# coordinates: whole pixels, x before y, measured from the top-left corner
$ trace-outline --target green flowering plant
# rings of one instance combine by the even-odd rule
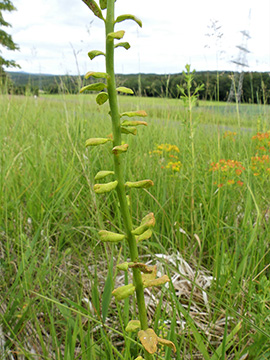
[[[101,106],[108,101],[110,108],[109,114],[111,118],[113,138],[93,138],[86,140],[86,146],[112,146],[111,152],[114,162],[114,169],[99,170],[94,179],[99,182],[94,185],[94,190],[98,195],[113,191],[117,192],[124,228],[122,233],[115,233],[102,228],[98,234],[101,241],[115,243],[124,242],[128,244],[131,261],[118,265],[118,269],[125,271],[131,270],[133,274],[133,283],[118,287],[111,292],[117,302],[134,295],[135,293],[138,311],[138,320],[131,320],[126,327],[126,331],[136,331],[144,349],[144,359],[150,360],[157,349],[158,344],[169,346],[176,352],[175,346],[171,341],[160,338],[155,334],[154,330],[148,327],[148,322],[144,294],[144,288],[149,287],[160,286],[170,281],[167,275],[156,279],[156,267],[148,267],[139,262],[138,247],[139,243],[151,237],[155,221],[155,215],[151,212],[142,219],[139,226],[134,227],[131,216],[127,196],[127,191],[131,191],[149,188],[155,184],[149,179],[133,181],[125,181],[124,164],[125,153],[130,150],[128,144],[122,144],[122,134],[137,135],[137,127],[147,126],[147,122],[140,120],[133,120],[133,118],[143,118],[147,116],[145,110],[135,111],[129,111],[121,113],[118,106],[117,93],[133,94],[133,90],[125,87],[116,87],[114,67],[114,52],[116,48],[123,47],[128,50],[130,46],[128,42],[114,42],[122,39],[125,33],[123,30],[115,31],[115,25],[126,20],[131,20],[135,22],[141,27],[143,22],[135,16],[128,14],[118,16],[115,20],[115,0],[100,0],[99,5],[93,0],[83,0],[90,10],[105,24],[106,34],[106,51],[92,50],[87,54],[92,61],[98,56],[105,56],[106,72],[89,71],[85,76],[86,79],[92,77],[106,81],[87,85],[82,88],[79,92],[90,91],[99,91],[95,101]],[[112,181],[105,183],[107,176],[114,177]],[[138,360],[143,358],[139,355]]]

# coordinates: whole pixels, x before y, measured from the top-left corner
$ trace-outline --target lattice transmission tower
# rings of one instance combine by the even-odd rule
[[[232,81],[229,95],[228,99],[228,103],[236,99],[240,104],[243,91],[243,87],[244,71],[249,67],[247,59],[247,56],[250,52],[247,47],[247,43],[250,38],[251,38],[248,31],[244,30],[242,32],[241,30],[242,36],[242,41],[241,45],[237,45],[238,51],[238,55],[236,59],[230,61],[235,64],[236,64],[237,68],[232,77]]]

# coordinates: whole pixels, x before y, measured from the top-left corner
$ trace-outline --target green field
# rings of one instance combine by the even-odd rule
[[[150,190],[130,191],[130,210],[135,224],[150,211],[155,212],[156,222],[152,238],[140,244],[140,253],[144,260],[157,265],[161,274],[168,274],[171,278],[170,285],[148,295],[149,321],[155,332],[175,342],[177,349],[174,359],[254,359],[259,360],[270,359],[270,201],[270,107],[266,105],[243,105],[203,102],[193,108],[192,117],[194,125],[194,153],[192,156],[188,111],[178,99],[123,97],[119,98],[121,111],[144,109],[148,114],[148,127],[139,127],[137,136],[125,135],[130,149],[125,156],[126,177],[131,181],[149,178],[155,183]],[[127,300],[116,305],[111,297],[111,291],[117,283],[127,283],[128,279],[114,266],[129,256],[125,246],[100,243],[97,233],[102,227],[112,231],[121,228],[121,218],[116,194],[98,195],[93,192],[94,175],[101,169],[112,169],[113,165],[109,146],[85,149],[85,140],[91,137],[105,137],[112,132],[107,106],[100,107],[96,104],[94,95],[71,95],[47,96],[38,98],[1,95],[0,100],[1,127],[0,138],[1,191],[0,197],[0,359],[94,359],[135,359],[140,348],[135,335],[127,335],[124,329],[127,322],[135,316],[134,304]],[[155,359],[172,359],[171,348],[161,349]]]

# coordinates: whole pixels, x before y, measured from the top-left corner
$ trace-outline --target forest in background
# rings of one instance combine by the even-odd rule
[[[97,81],[93,79],[85,80],[83,76],[77,76],[65,75],[61,76],[41,74],[32,74],[21,72],[7,72],[10,79],[8,87],[8,92],[16,95],[28,95],[32,94],[37,96],[41,93],[54,94],[65,93],[76,94],[83,84]],[[169,74],[164,75],[154,74],[117,74],[117,85],[125,86],[133,89],[134,93],[139,96],[154,97],[163,97],[176,98],[180,96],[177,84],[183,86],[185,82],[184,74]],[[204,84],[204,89],[200,91],[200,100],[227,101],[232,83],[232,76],[235,76],[235,84],[237,89],[239,73],[234,73],[227,71],[223,72],[209,71],[199,71],[194,74],[194,87]],[[246,103],[259,103],[270,104],[270,73],[264,72],[244,72],[243,88],[241,102]]]

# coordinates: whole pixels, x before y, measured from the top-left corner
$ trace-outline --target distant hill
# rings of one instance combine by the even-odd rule
[[[8,74],[12,81],[15,87],[23,87],[28,85],[34,88],[38,88],[40,90],[44,90],[45,92],[49,88],[60,82],[62,77],[49,74],[34,74],[22,72],[8,72]]]

